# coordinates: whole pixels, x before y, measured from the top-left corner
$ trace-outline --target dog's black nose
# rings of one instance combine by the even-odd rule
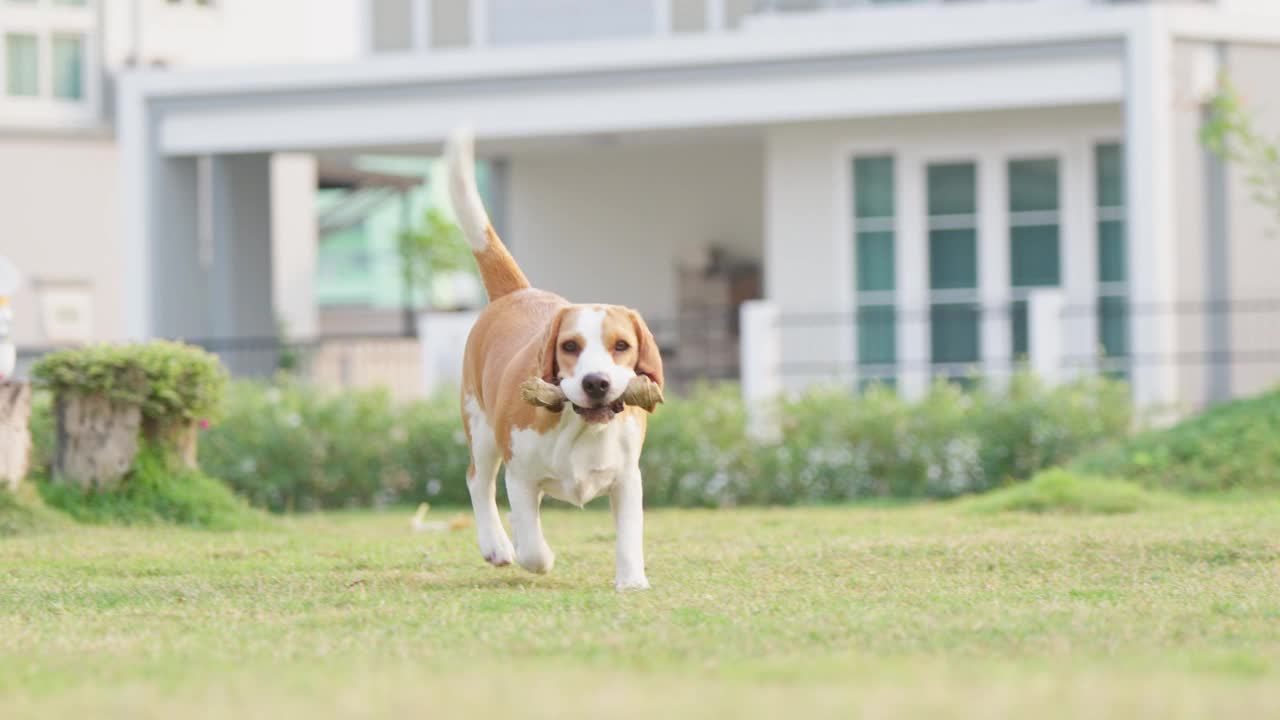
[[[610,387],[610,383],[608,379],[605,375],[598,373],[592,373],[584,377],[582,381],[582,387],[587,396],[594,400],[599,400],[605,397]]]

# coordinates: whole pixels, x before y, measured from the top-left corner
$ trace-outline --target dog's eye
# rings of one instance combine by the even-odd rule
[[[629,343],[624,340],[618,340],[615,344],[614,348],[616,352],[623,352],[627,351],[630,347]]]
[[[562,350],[567,353],[577,353],[579,350],[578,342],[571,340],[564,342],[561,346]]]

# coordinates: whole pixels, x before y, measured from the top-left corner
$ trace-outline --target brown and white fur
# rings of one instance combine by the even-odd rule
[[[662,362],[654,338],[637,311],[614,305],[572,304],[558,295],[532,288],[491,225],[475,185],[472,140],[468,132],[458,132],[448,145],[450,191],[455,213],[476,258],[490,301],[469,335],[465,349],[462,388],[462,415],[471,453],[468,482],[482,556],[496,567],[516,562],[530,572],[545,573],[553,568],[554,554],[542,535],[539,507],[544,495],[580,506],[608,493],[616,528],[616,589],[648,589],[644,560],[642,492],[639,460],[646,430],[647,413],[638,407],[622,406],[620,398],[632,378],[643,374],[661,386],[663,382]],[[527,404],[521,397],[520,385],[533,376],[560,386],[569,403],[559,412]],[[504,531],[495,498],[496,476],[504,463],[513,539]]]

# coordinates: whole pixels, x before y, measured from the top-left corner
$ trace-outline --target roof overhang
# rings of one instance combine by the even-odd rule
[[[715,37],[676,38],[567,47],[450,52],[377,58],[341,65],[134,74],[122,82],[122,104],[131,104],[149,118],[148,133],[157,152],[170,156],[415,145],[431,149],[459,124],[469,124],[482,139],[515,139],[652,130],[761,125],[825,119],[1113,102],[1124,98],[1124,40],[1129,29],[1152,9],[1139,7],[1042,9],[1025,5],[991,5],[844,13],[858,22],[826,24],[801,32],[751,31]]]

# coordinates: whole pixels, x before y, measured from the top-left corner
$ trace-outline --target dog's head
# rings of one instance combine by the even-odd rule
[[[664,384],[662,362],[654,337],[638,312],[624,307],[608,305],[572,305],[559,310],[547,329],[540,357],[540,376],[548,382],[559,385],[576,412],[590,422],[607,422],[621,410],[621,397],[629,382],[638,375],[646,376],[660,386]]]

